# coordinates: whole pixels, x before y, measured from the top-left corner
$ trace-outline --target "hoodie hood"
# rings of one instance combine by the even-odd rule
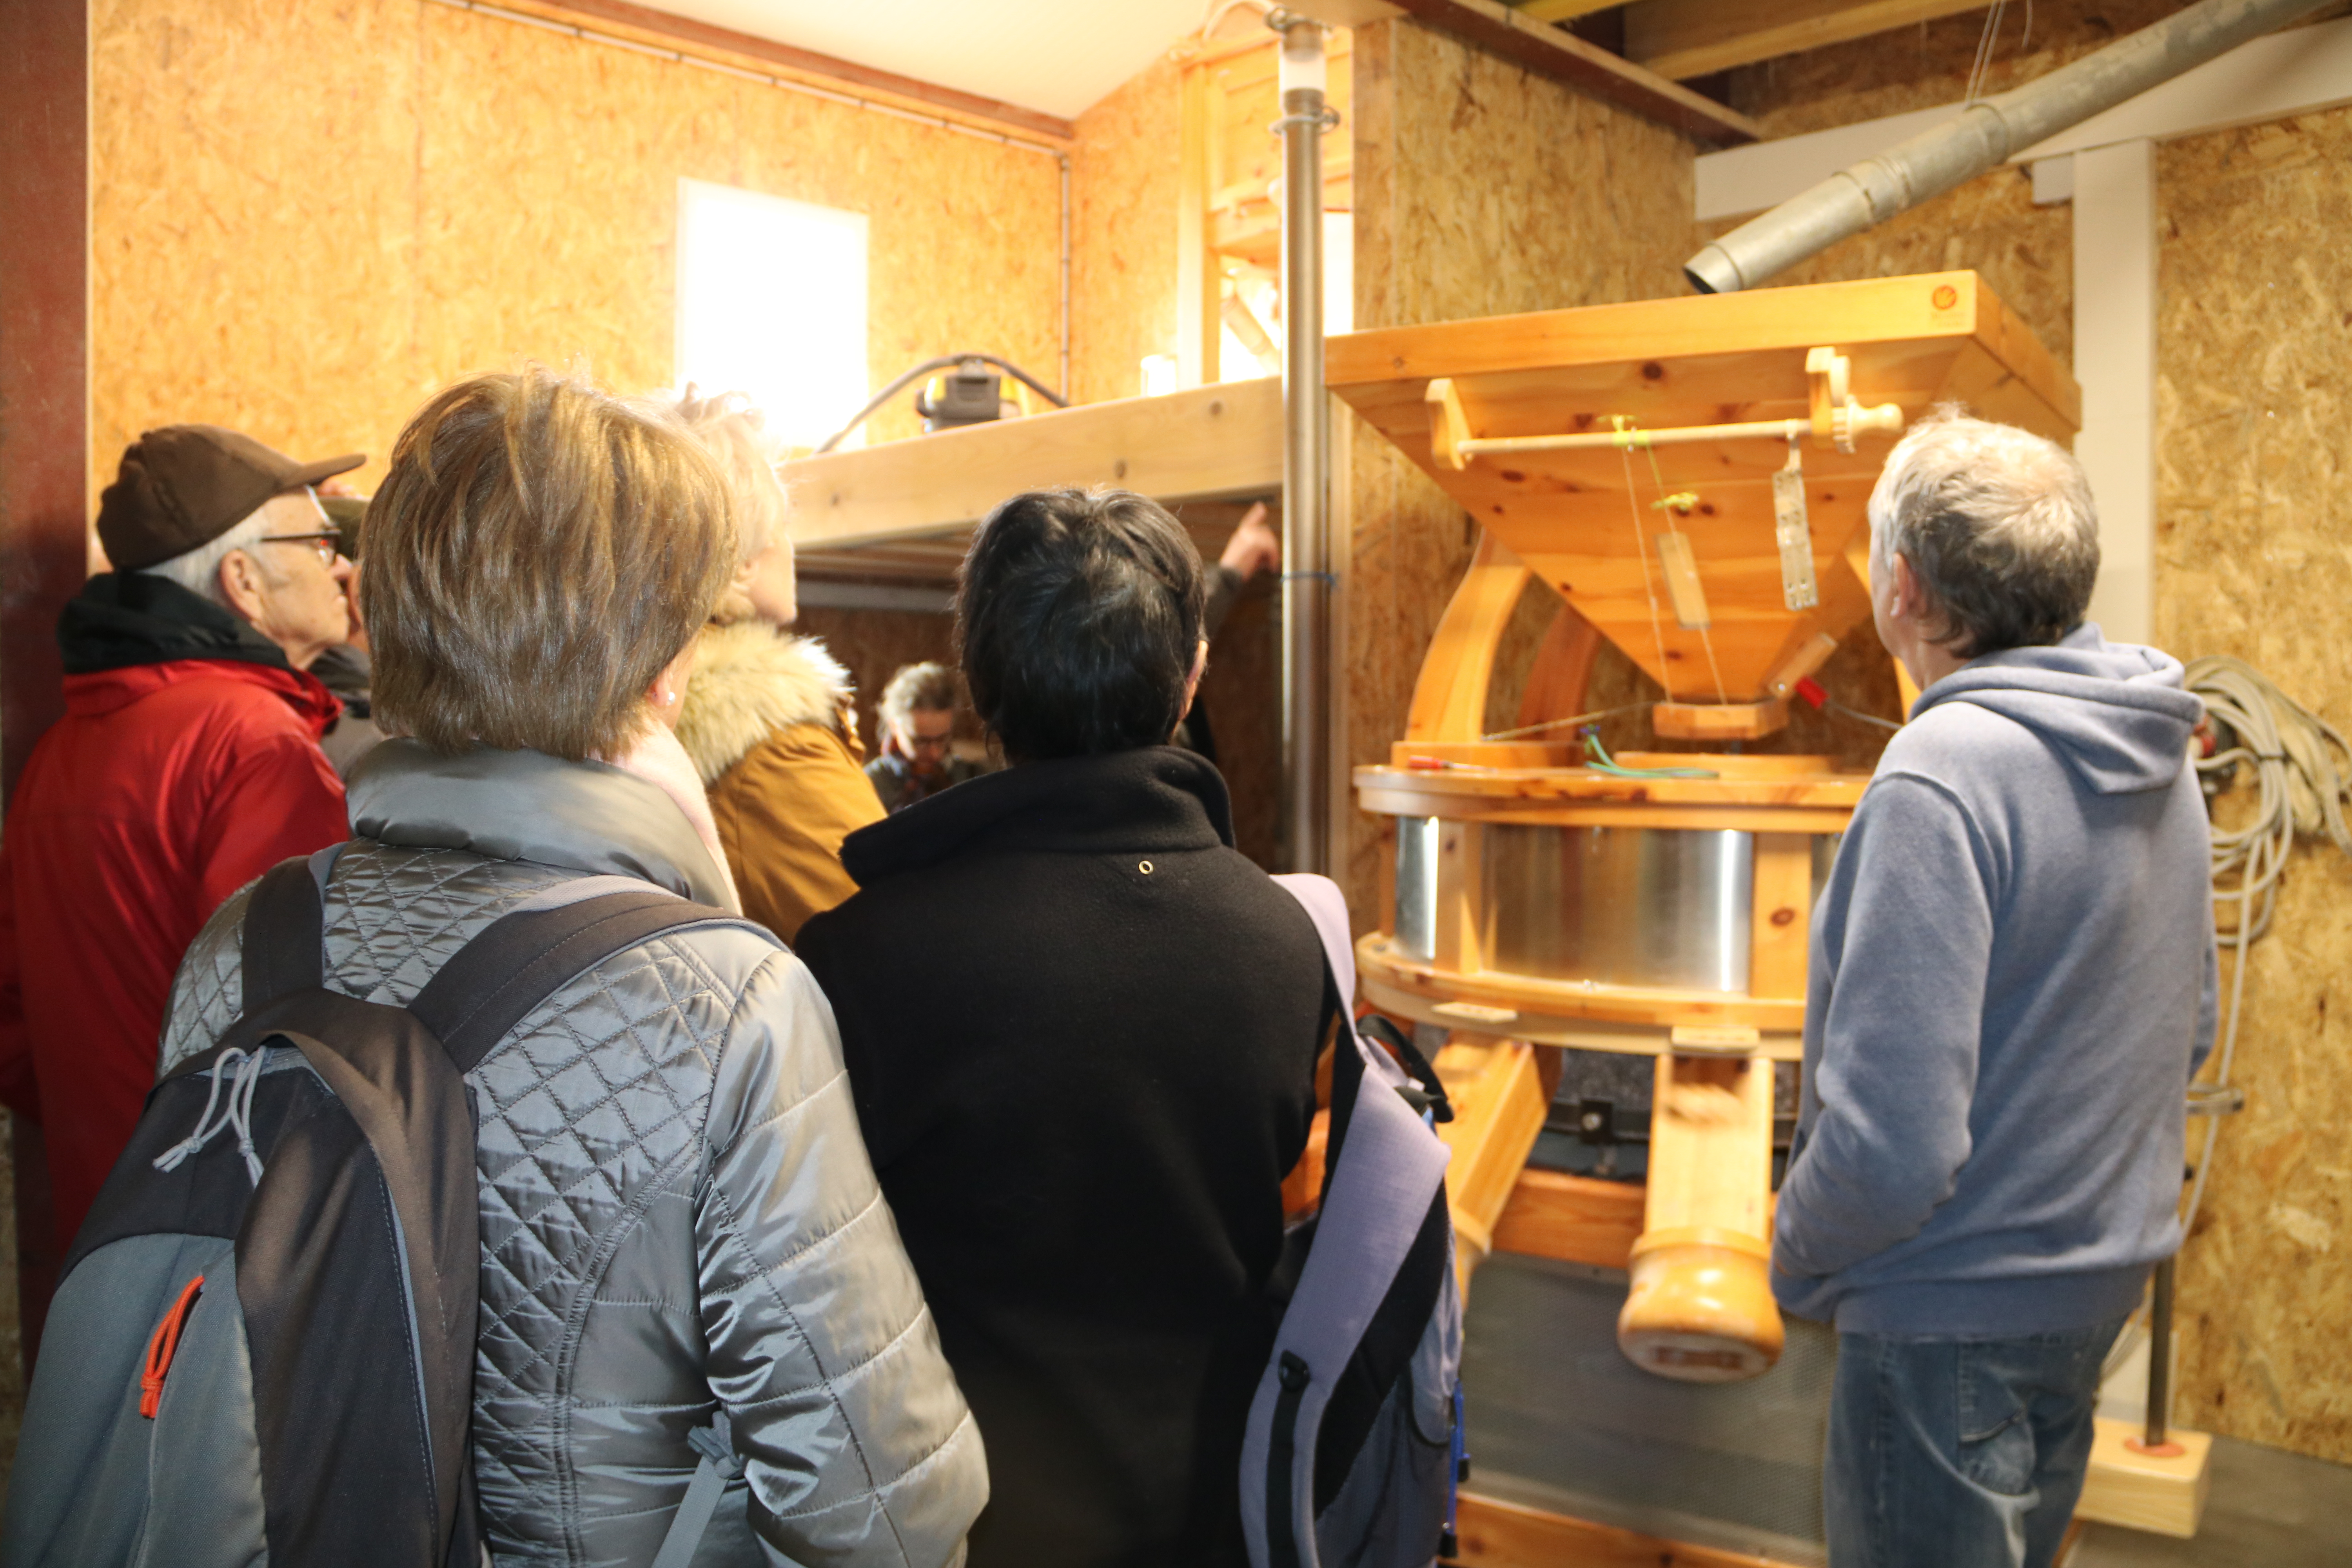
[[[66,674],[74,675],[190,659],[227,660],[292,670],[281,649],[240,616],[164,577],[142,573],[109,573],[91,577],[61,613],[57,631]]]
[[[1945,702],[1966,702],[2001,715],[2033,731],[2055,751],[2089,789],[2104,795],[2168,788],[2185,764],[2189,736],[2205,713],[2202,701],[2184,689],[2184,666],[2169,655],[2147,647],[2108,644],[2095,625],[2085,623],[2054,646],[2014,648],[1981,657],[1924,691],[1910,711],[1913,721]]]

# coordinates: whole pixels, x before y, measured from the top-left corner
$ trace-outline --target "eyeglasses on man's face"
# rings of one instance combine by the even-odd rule
[[[314,488],[306,486],[301,489],[320,521],[331,526],[321,531],[262,536],[258,542],[306,543],[311,546],[322,566],[331,569],[338,555],[341,534],[331,527],[331,520],[326,512]]]
[[[333,531],[262,536],[258,542],[307,544],[311,547],[322,566],[331,568],[337,558],[339,535]]]

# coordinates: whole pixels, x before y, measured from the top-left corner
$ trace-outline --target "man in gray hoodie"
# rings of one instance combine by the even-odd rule
[[[2099,563],[2095,511],[2080,465],[2039,436],[1942,411],[1895,446],[1870,502],[1872,598],[1878,634],[1923,689],[1857,809],[1815,913],[1798,1145],[1777,1204],[1773,1286],[1790,1312],[1834,1321],[1842,1335],[1823,1489],[1831,1558],[1841,1568],[2038,1568],[2052,1562],[2084,1483],[2101,1363],[2156,1263],[2178,1247],[2186,1084],[2212,1042],[2217,989],[2207,818],[2186,750],[2202,711],[2174,658],[2147,647],[2111,644],[2083,619]]]

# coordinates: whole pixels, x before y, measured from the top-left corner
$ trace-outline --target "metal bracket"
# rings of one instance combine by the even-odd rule
[[[2187,1101],[2187,1114],[2192,1117],[2233,1115],[2244,1110],[2246,1098],[2243,1089],[2234,1086],[2199,1083],[2189,1086]]]

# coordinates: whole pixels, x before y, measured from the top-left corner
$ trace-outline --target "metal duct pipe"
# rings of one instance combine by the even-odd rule
[[[2205,0],[2011,92],[1969,104],[1958,116],[1825,180],[1706,247],[1685,266],[1685,277],[1701,292],[1722,293],[1755,287],[1833,244],[1959,184],[2021,151],[2323,5],[2327,0]]]
[[[1326,62],[1321,25],[1277,9],[1266,20],[1282,34],[1279,71],[1284,180],[1281,255],[1285,333],[1285,444],[1284,447],[1282,731],[1285,858],[1293,871],[1324,872],[1328,865],[1328,778],[1330,575],[1328,537],[1330,436],[1324,359],[1322,135],[1333,121],[1326,105]]]

